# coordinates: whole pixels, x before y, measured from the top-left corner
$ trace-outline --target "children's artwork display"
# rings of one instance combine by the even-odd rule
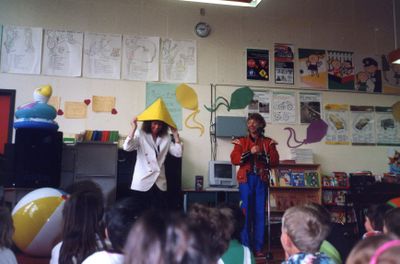
[[[400,175],[400,148],[388,148],[388,152],[389,164],[389,173],[397,175]]]
[[[382,55],[381,57],[382,73],[382,77],[383,93],[388,94],[400,94],[400,64],[389,64],[388,60],[387,55]]]
[[[272,96],[272,92],[270,91],[254,91],[254,95],[250,103],[247,108],[248,113],[258,113],[262,115],[267,123],[271,122],[271,112]]]
[[[311,123],[313,121],[321,118],[321,103],[322,97],[321,93],[314,93],[300,92],[299,94],[300,108],[300,123],[305,124]]]
[[[295,93],[291,92],[273,92],[272,103],[272,122],[277,123],[295,123],[296,121],[296,100]]]
[[[327,77],[326,54],[326,50],[310,49],[299,49],[298,55],[299,59],[300,84],[301,87],[307,87],[325,90],[327,89]]]
[[[358,61],[356,61],[356,67],[357,71],[355,81],[355,90],[360,92],[377,93],[382,93],[382,80],[381,71],[378,62],[378,58],[372,57],[363,57]]]
[[[328,130],[326,136],[326,144],[332,144],[345,145],[349,144],[349,116],[348,118],[349,112],[349,106],[345,104],[326,104],[325,107],[325,120],[328,125]]]
[[[328,50],[327,53],[328,75],[328,88],[331,90],[354,90],[354,75],[353,56],[353,52],[339,51],[332,50]]]
[[[376,143],[375,136],[374,108],[373,106],[357,106],[351,105],[350,108],[351,123],[352,125],[351,133],[352,137],[351,140],[353,145],[373,145]]]
[[[294,47],[290,44],[286,44],[276,43],[274,46],[274,54],[275,76],[275,84],[289,84],[294,85],[294,52],[293,54]]]
[[[247,79],[250,80],[261,80],[268,81],[269,79],[269,51],[267,50],[255,49],[247,49]]]
[[[394,119],[392,112],[392,107],[375,106],[375,113],[376,143],[379,145],[400,145],[400,123]]]

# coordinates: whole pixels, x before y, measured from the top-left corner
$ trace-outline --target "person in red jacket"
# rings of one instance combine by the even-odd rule
[[[237,175],[241,200],[241,207],[245,217],[245,225],[241,234],[242,244],[250,248],[254,251],[256,256],[263,256],[262,249],[263,251],[265,221],[266,191],[269,178],[270,168],[279,165],[279,154],[276,148],[277,142],[270,138],[264,136],[264,131],[266,123],[263,117],[257,113],[251,113],[247,120],[248,136],[232,140],[234,148],[231,154],[231,160],[232,164],[240,166]]]

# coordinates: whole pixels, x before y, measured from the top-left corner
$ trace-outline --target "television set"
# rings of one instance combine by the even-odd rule
[[[230,161],[224,161],[212,160],[210,161],[209,162],[209,166],[208,170],[209,182],[210,187],[217,187],[228,188],[235,187],[237,186],[236,173],[236,166],[232,165]]]

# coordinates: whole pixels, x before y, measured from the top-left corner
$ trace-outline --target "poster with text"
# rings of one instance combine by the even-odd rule
[[[277,123],[290,123],[292,124],[296,122],[296,97],[294,92],[273,92],[272,107],[272,122]]]
[[[375,127],[374,110],[374,106],[355,106],[351,105],[350,108],[351,122],[352,126],[351,131],[351,140],[353,145],[376,145],[375,134]]]
[[[271,112],[270,107],[271,109],[272,96],[272,92],[270,91],[254,91],[254,95],[253,98],[247,108],[248,113],[257,113],[261,114],[264,118],[267,123],[271,122]]]
[[[313,88],[325,90],[327,89],[327,73],[326,58],[326,54],[325,50],[311,49],[299,49],[298,55],[299,57],[300,86],[303,87]]]
[[[91,78],[112,79],[120,79],[121,67],[121,58],[122,36],[119,34],[86,33],[85,33],[84,40],[84,49],[83,72],[83,76]]]
[[[390,107],[376,106],[375,109],[376,136],[377,140],[376,140],[378,145],[391,145],[400,146],[400,123],[395,120],[392,113],[392,108]]]
[[[274,47],[274,54],[275,76],[275,84],[294,84],[294,52],[293,54],[294,48],[292,44],[286,44],[276,43]]]
[[[313,121],[321,118],[321,97],[322,97],[320,93],[314,93],[300,92],[299,94],[300,108],[300,123],[305,124],[311,123]]]
[[[81,76],[82,68],[83,32],[49,30],[45,30],[44,36],[43,55],[42,69],[44,75],[70,76],[73,77]]]
[[[196,41],[192,40],[183,41],[185,40],[162,39],[161,44],[161,81],[165,82],[176,83],[197,83],[197,50]]]
[[[389,57],[385,54],[381,56],[382,73],[382,77],[383,93],[388,94],[394,94],[399,95],[400,93],[400,64],[390,64],[388,58]]]
[[[269,79],[269,51],[267,50],[255,49],[247,49],[247,79],[250,80],[261,80],[268,81]]]
[[[355,78],[355,90],[359,92],[376,93],[382,93],[382,74],[379,63],[379,58],[375,56],[358,56],[355,62],[356,73]]]
[[[332,50],[327,50],[328,78],[328,88],[331,90],[354,90],[354,75],[353,56],[353,52],[340,51]]]
[[[22,27],[7,25],[5,25],[2,32],[1,63],[1,71],[7,73],[34,74],[40,74],[41,68],[42,46],[43,29],[35,27]]]
[[[328,104],[324,106],[325,121],[328,125],[328,130],[325,138],[326,140],[326,144],[341,145],[349,145],[349,106],[345,104]]]

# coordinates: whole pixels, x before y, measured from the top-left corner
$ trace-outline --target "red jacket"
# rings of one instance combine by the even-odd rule
[[[254,142],[250,135],[233,141],[234,147],[233,151],[231,153],[231,160],[232,164],[241,166],[240,167],[237,173],[237,179],[239,183],[243,183],[247,182],[247,174],[254,170],[253,165],[254,163],[258,174],[264,182],[268,181],[268,169],[272,167],[276,167],[279,163],[279,154],[276,149],[277,142],[270,138],[266,137],[260,137]],[[257,154],[249,154],[253,157],[244,161],[242,159],[242,155],[249,151],[254,145],[258,145],[269,157],[269,164],[267,165],[259,159]]]

